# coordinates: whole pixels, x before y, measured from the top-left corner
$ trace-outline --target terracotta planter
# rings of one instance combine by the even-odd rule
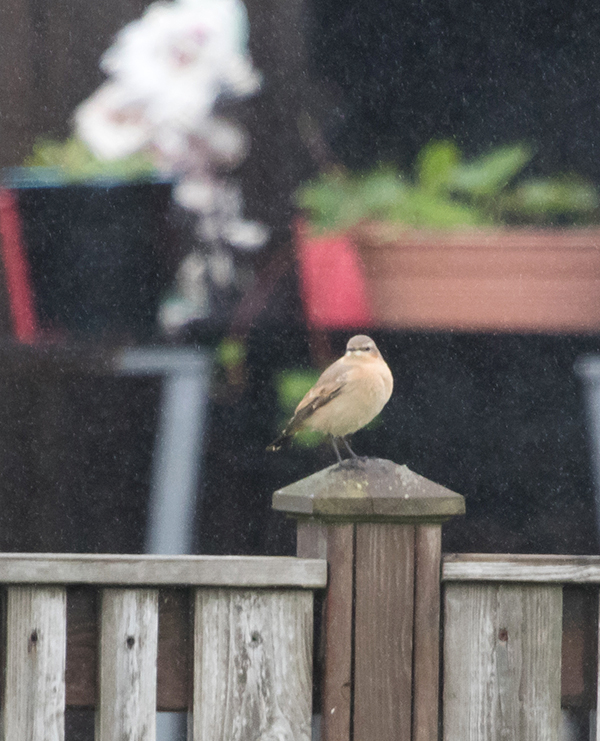
[[[362,226],[353,236],[364,265],[367,287],[376,326],[431,330],[593,333],[600,331],[600,228],[537,229],[513,228],[443,232],[435,231],[404,230],[384,224],[371,223]]]

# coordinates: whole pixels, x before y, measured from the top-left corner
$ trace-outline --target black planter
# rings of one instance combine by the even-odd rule
[[[136,341],[148,340],[156,331],[156,318],[161,296],[170,284],[172,271],[167,219],[171,187],[165,183],[143,182],[116,184],[99,182],[87,184],[59,185],[18,185],[16,189],[26,251],[30,266],[35,305],[41,326],[70,335]]]

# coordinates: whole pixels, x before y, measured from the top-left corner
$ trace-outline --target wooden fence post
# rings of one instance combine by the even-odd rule
[[[273,508],[285,511],[298,520],[297,556],[327,558],[329,571],[324,624],[324,664],[322,720],[322,741],[438,741],[441,522],[465,511],[464,498],[390,461],[378,459],[357,459],[330,467],[274,493]]]

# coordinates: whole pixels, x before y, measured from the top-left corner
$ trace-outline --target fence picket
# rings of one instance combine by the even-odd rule
[[[311,736],[313,595],[311,591],[267,590],[197,589],[195,598],[193,731],[191,737],[195,741],[241,741],[245,739],[276,739],[280,741],[310,741]]]
[[[158,622],[158,590],[106,588],[102,592],[101,609],[99,690],[100,695],[96,715],[96,741],[114,741],[121,738],[130,741],[155,741]]]
[[[444,672],[444,740],[452,741],[557,741],[559,732],[561,685],[560,672],[562,621],[562,586],[551,585],[469,583],[447,582],[445,588]]]
[[[14,586],[7,589],[6,626],[6,680],[3,705],[4,711],[4,738],[8,741],[64,741],[66,634],[66,589],[61,587],[46,587]]]

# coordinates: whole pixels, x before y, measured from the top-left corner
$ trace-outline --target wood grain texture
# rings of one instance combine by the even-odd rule
[[[5,554],[0,554],[0,583],[131,585],[148,586],[197,586],[286,587],[319,588],[326,586],[327,565],[325,561],[318,559],[303,559],[292,557],[246,556],[177,556],[82,554]]]
[[[66,626],[66,592],[64,588],[9,587],[7,597],[6,631],[7,635],[7,661],[4,700],[4,738],[22,741],[64,741]]]
[[[157,709],[168,711],[188,711],[191,690],[191,664],[192,642],[190,618],[189,593],[188,589],[160,589],[159,594],[158,663],[157,670]],[[67,651],[66,674],[66,706],[94,708],[96,702],[98,633],[97,616],[97,589],[90,587],[72,587],[67,590]]]
[[[326,593],[325,590],[315,593],[313,615],[313,686],[312,690],[313,704],[313,713],[322,716],[323,690],[324,680],[325,636],[324,613]],[[327,537],[328,529],[326,525],[312,521],[297,521],[296,556],[303,558],[314,558],[327,559]]]
[[[438,713],[439,699],[440,593],[441,534],[441,525],[419,525],[415,531],[415,592],[413,654],[413,728],[412,741],[437,741],[439,732]]]
[[[194,629],[194,690],[191,741],[245,741],[253,739],[264,741],[310,741],[311,735],[313,598],[310,592],[283,590],[265,590],[260,592],[247,590],[204,589],[196,591]]]
[[[415,528],[409,525],[360,523],[356,527],[355,656],[354,663],[354,708],[353,741],[395,741],[411,738],[412,665],[414,584],[414,546]]]
[[[558,586],[522,585],[453,584],[445,586],[444,677],[444,740],[452,741],[557,741],[559,732],[561,689],[560,666],[562,622],[562,589]]]
[[[113,589],[103,589],[101,600],[101,616],[99,668],[99,697],[96,718],[96,741],[114,741],[121,738],[130,741],[155,741],[158,620],[158,591],[148,589]]]
[[[324,662],[323,673],[322,734],[323,741],[350,741],[351,735],[352,674],[353,666],[353,603],[354,561],[354,527],[351,523],[344,525],[332,525],[327,528],[327,552],[329,568],[329,579],[324,612]]]
[[[443,557],[442,581],[502,581],[551,583],[600,584],[600,556],[570,556],[513,554],[509,555],[485,554],[448,554]]]

